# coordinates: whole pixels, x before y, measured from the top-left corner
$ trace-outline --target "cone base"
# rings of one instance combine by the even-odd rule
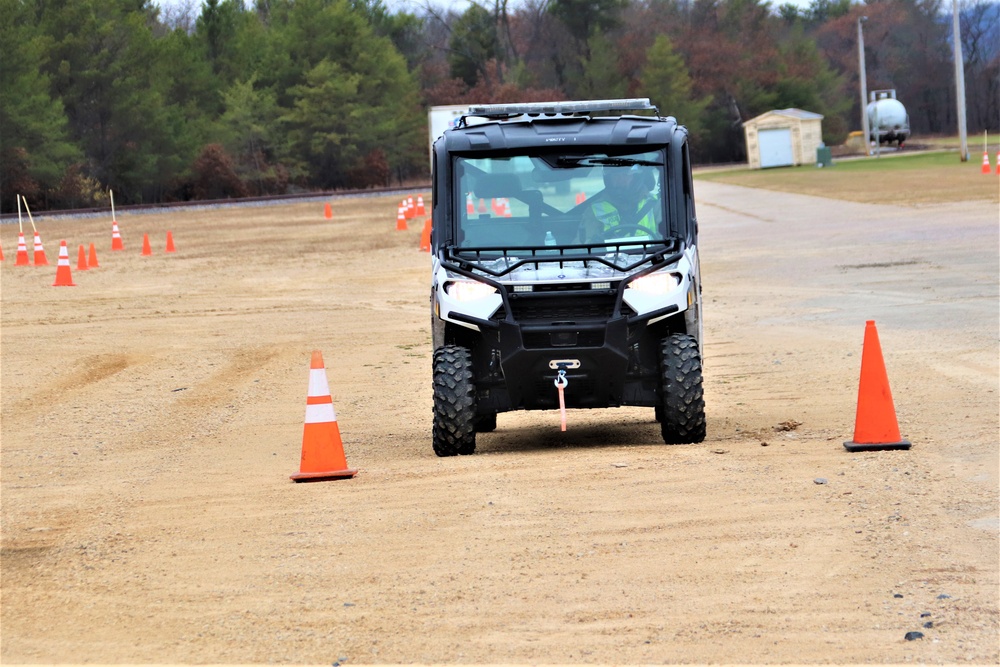
[[[318,472],[301,472],[289,477],[296,482],[309,481],[319,481],[329,479],[337,479],[354,477],[358,471],[357,469],[346,469],[338,471]]]
[[[910,442],[902,439],[901,441],[892,443],[857,443],[853,441],[844,442],[844,446],[847,451],[852,452],[891,450],[909,450],[912,446]]]

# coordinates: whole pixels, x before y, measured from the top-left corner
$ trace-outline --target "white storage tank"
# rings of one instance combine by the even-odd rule
[[[881,144],[895,141],[901,147],[910,134],[908,115],[903,104],[897,100],[895,90],[877,90],[871,92],[869,97],[870,101],[867,107],[867,114],[871,141],[877,141]]]

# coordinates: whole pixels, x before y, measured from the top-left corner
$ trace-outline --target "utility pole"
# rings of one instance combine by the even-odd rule
[[[964,61],[962,52],[958,0],[952,0],[953,8],[953,43],[956,86],[956,102],[961,151],[960,160],[965,163],[969,158],[967,138],[965,95],[964,68]]]
[[[857,23],[858,39],[859,61],[859,71],[861,102],[860,108],[862,119],[863,143],[866,156],[870,156],[870,132],[867,111],[867,90],[862,23],[868,20],[866,16],[859,16]]]

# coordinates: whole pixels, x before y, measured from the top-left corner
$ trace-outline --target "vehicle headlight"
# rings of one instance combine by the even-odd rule
[[[645,294],[652,295],[663,295],[671,292],[680,285],[681,279],[680,274],[665,272],[657,272],[638,278],[630,283],[629,287]]]
[[[458,301],[464,302],[478,300],[489,296],[497,292],[495,287],[481,282],[470,280],[454,280],[446,283],[444,289],[447,294]]]

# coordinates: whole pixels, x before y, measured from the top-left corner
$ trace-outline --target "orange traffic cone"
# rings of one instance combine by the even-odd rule
[[[332,211],[332,207],[330,203],[326,201],[324,208],[324,218],[328,220],[332,219],[333,216]]]
[[[143,235],[143,242],[141,254],[143,256],[151,256],[152,254],[150,242],[148,236],[145,232]]]
[[[416,207],[412,196],[404,200],[405,214],[407,219],[415,218],[415,213]]]
[[[1000,151],[999,149],[997,153],[996,168],[996,173],[1000,175]]]
[[[425,219],[420,241],[420,251],[430,252],[430,239],[432,224],[431,218]]]
[[[78,252],[78,263],[77,270],[88,270],[87,256],[84,245],[80,244]]]
[[[26,244],[23,233],[19,233],[15,264],[17,266],[25,266],[30,265],[30,262],[26,247]]]
[[[112,245],[111,247],[112,251],[124,250],[123,241],[120,234],[117,222],[113,219],[112,241]]]
[[[176,251],[171,231],[167,231],[166,236],[166,244],[165,253],[172,253]]]
[[[99,267],[96,251],[95,244],[90,242],[89,250],[88,267],[93,268]]]
[[[34,264],[37,266],[49,265],[39,234],[36,230],[34,233]]]
[[[396,228],[397,231],[404,231],[408,229],[406,219],[405,208],[402,204],[398,209]]]
[[[471,192],[467,193],[466,208],[468,216],[475,214],[475,208]]]
[[[0,261],[3,261],[4,258],[2,250],[2,245],[0,245]]]
[[[580,192],[576,194],[576,205],[583,204],[586,200],[586,193],[584,192]]]
[[[478,211],[480,214],[484,214],[488,212],[488,210],[484,198],[480,198],[479,203]]]
[[[422,216],[426,215],[425,207],[422,195],[418,195],[415,214],[417,216]]]
[[[989,159],[988,152],[984,150],[982,168],[981,170],[983,174],[990,174],[992,170],[991,169],[990,161]]]
[[[901,438],[878,336],[874,321],[868,320],[866,324],[862,357],[855,430],[853,440],[844,444],[845,448],[850,452],[901,449],[910,449],[911,443]]]
[[[75,286],[72,280],[67,244],[65,240],[61,241],[55,281],[52,286]]]
[[[327,379],[321,352],[317,350],[312,353],[301,457],[300,472],[289,477],[295,481],[347,478],[353,477],[357,473],[357,469],[348,469]]]

